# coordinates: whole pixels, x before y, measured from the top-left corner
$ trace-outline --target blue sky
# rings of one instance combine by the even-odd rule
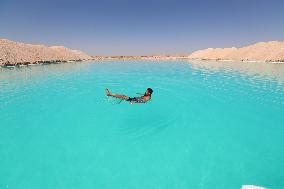
[[[54,45],[63,45],[70,48],[79,49],[94,55],[136,55],[189,53],[195,50],[211,47],[239,47],[260,41],[279,40],[284,40],[284,1],[278,0],[185,0],[84,0],[77,1],[67,0],[0,0],[0,38],[5,38],[17,41],[39,44]]]

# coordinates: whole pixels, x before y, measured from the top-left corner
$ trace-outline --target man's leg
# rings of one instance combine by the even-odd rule
[[[118,94],[116,94],[110,93],[108,89],[106,89],[106,95],[108,96],[117,97],[115,98],[125,99],[125,100],[129,99],[129,97],[124,95]]]

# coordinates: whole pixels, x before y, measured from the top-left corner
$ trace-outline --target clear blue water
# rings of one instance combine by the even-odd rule
[[[274,188],[284,188],[284,64],[275,64],[220,62],[152,61],[107,61],[60,64],[7,69],[0,68],[0,188],[19,189],[76,189],[80,188],[117,189],[159,189],[185,189],[240,188],[244,184],[251,184]],[[135,96],[137,92],[144,92],[149,86],[154,90],[152,100],[146,104],[131,104],[106,97],[104,89],[109,88],[112,92]]]

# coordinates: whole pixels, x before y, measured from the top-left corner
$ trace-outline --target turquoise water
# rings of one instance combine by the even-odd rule
[[[105,61],[46,65],[7,69],[0,67],[0,188],[19,189],[76,189],[80,188],[117,189],[135,188],[140,189],[186,189],[239,188],[246,183],[273,188],[284,188],[284,65],[276,64],[220,62],[154,61]],[[132,97],[150,87],[154,90],[152,100],[146,104],[132,104],[104,96],[106,86],[112,92],[125,94]]]

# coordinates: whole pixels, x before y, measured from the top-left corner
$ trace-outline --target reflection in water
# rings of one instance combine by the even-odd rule
[[[38,65],[21,67],[5,68],[0,68],[0,80],[11,79],[15,78],[20,79],[28,79],[33,77],[37,77],[36,79],[41,76],[51,73],[59,74],[63,74],[69,72],[81,70],[86,69],[90,66],[90,62],[77,62],[73,63],[62,63],[54,64]]]
[[[208,62],[164,61],[157,62],[139,61],[103,61],[98,63],[75,63],[7,69],[0,69],[0,175],[3,182],[18,188],[30,188],[29,184],[44,180],[54,182],[49,188],[59,186],[78,186],[87,183],[86,188],[113,188],[113,183],[126,189],[137,185],[141,188],[198,188],[211,189],[213,185],[229,188],[239,188],[246,177],[248,183],[254,182],[270,188],[283,187],[283,168],[284,141],[283,114],[284,106],[283,65],[265,64]],[[133,96],[149,87],[154,89],[152,100],[146,104],[134,105],[124,102],[118,104],[117,100],[106,97],[105,92],[106,87],[115,92]],[[43,184],[40,182],[32,188],[37,188]],[[93,182],[95,177],[101,182]]]
[[[200,69],[204,69],[212,71],[236,72],[240,72],[242,74],[246,74],[251,76],[258,77],[262,78],[267,77],[267,79],[277,80],[275,81],[282,83],[284,82],[284,64],[263,63],[261,62],[256,63],[246,62],[239,62],[231,61],[233,62],[211,61],[190,61],[191,64],[193,68]]]
[[[255,103],[259,105],[265,104],[271,107],[283,109],[284,103],[284,65],[274,64],[227,62],[215,62],[203,61],[201,62],[190,62],[190,64],[185,64],[185,62],[162,62],[161,64],[144,62],[147,67],[152,69],[139,68],[139,64],[135,62],[135,66],[128,63],[123,63],[114,66],[114,69],[108,77],[108,86],[116,91],[129,94],[128,90],[144,89],[145,84],[154,88],[153,100],[152,104],[147,104],[146,107],[151,107],[153,111],[146,110],[133,114],[130,110],[127,116],[122,118],[120,129],[121,134],[137,139],[142,139],[145,137],[160,133],[170,127],[188,124],[188,121],[183,121],[184,118],[187,119],[195,113],[191,107],[202,103],[202,101],[213,101],[221,103],[234,104],[243,102],[248,104]],[[111,99],[112,104],[118,104],[115,100]]]
[[[225,94],[223,98],[225,98],[228,102],[239,98],[250,99],[251,101],[263,104],[265,103],[272,104],[276,105],[281,108],[284,104],[284,64],[253,63],[233,62],[205,61],[191,61],[190,64],[192,71],[193,78],[197,78],[203,81],[198,83],[205,88],[209,88],[212,93],[208,94],[212,96],[222,93]],[[218,99],[217,95],[215,99]]]
[[[27,97],[31,94],[37,94],[35,86],[40,86],[50,88],[49,86],[44,83],[47,81],[51,82],[55,85],[61,85],[60,89],[64,90],[66,87],[66,83],[62,85],[62,82],[67,81],[66,78],[70,78],[78,76],[78,73],[88,71],[89,66],[91,65],[90,62],[76,62],[74,63],[63,63],[55,64],[39,65],[22,67],[4,68],[0,68],[0,108],[3,108],[8,105],[16,101],[20,101]],[[44,99],[44,96],[40,97]],[[71,85],[73,84],[69,83]]]

